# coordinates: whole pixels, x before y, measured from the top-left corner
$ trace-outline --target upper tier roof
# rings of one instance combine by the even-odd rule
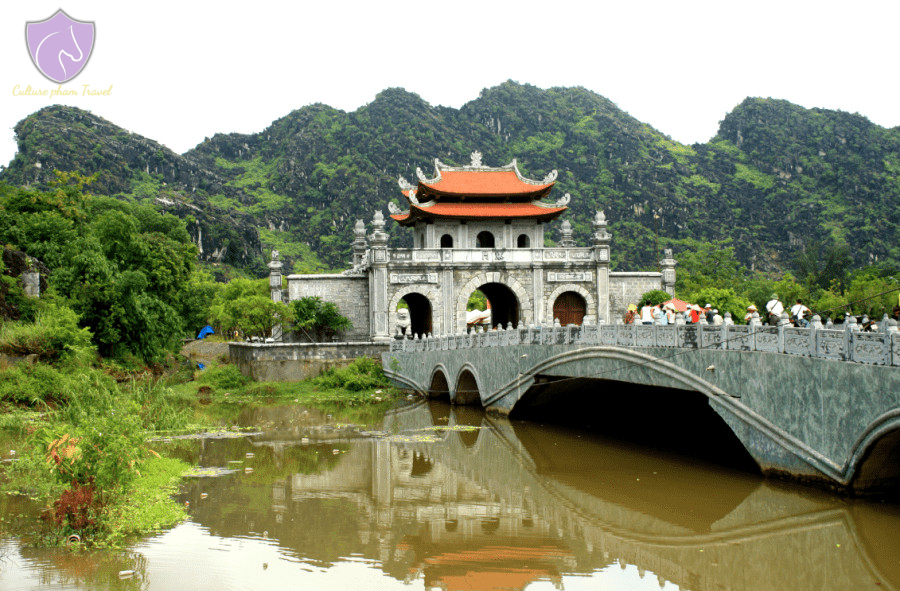
[[[565,211],[569,198],[568,193],[554,205],[540,201],[550,193],[558,173],[555,169],[540,182],[523,177],[519,171],[515,159],[507,165],[499,167],[483,166],[480,152],[473,152],[471,163],[465,166],[454,167],[448,166],[435,159],[435,177],[429,178],[417,167],[418,185],[414,186],[401,176],[398,183],[411,208],[403,214],[396,205],[390,204],[391,217],[403,225],[412,225],[417,221],[437,218],[468,219],[533,219],[537,221],[548,221],[557,217]]]
[[[516,159],[504,166],[496,167],[483,166],[480,152],[473,152],[470,165],[454,167],[442,163],[439,159],[435,159],[435,175],[429,178],[417,167],[418,186],[414,187],[401,177],[399,183],[406,196],[412,189],[418,201],[425,201],[432,197],[439,199],[508,198],[515,200],[530,199],[539,199],[547,195],[554,183],[558,173],[554,170],[541,181],[526,178],[518,171]]]

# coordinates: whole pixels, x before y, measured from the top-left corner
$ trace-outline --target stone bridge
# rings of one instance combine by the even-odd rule
[[[659,400],[678,404],[700,395],[731,430],[764,474],[780,474],[856,491],[900,490],[900,340],[895,321],[883,321],[883,332],[860,332],[852,322],[841,329],[826,328],[815,320],[810,328],[720,325],[621,325],[533,327],[444,336],[396,340],[382,358],[386,374],[396,383],[430,397],[443,398],[457,404],[472,404],[507,415],[526,405],[566,406],[568,390],[578,388],[600,401],[628,395],[629,387],[641,394],[657,387],[664,397],[648,399],[648,406]],[[687,418],[675,415],[673,422]]]

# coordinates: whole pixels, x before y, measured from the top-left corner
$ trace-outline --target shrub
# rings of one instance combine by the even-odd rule
[[[743,323],[743,319],[747,312],[747,308],[752,302],[745,298],[738,295],[730,288],[722,289],[711,287],[707,287],[694,292],[691,297],[698,304],[702,306],[709,302],[716,310],[717,308],[724,319],[725,312],[730,312],[733,320],[737,323]]]
[[[342,389],[352,391],[359,391],[382,387],[387,387],[391,385],[385,377],[380,364],[368,357],[359,357],[344,368],[329,368],[318,377],[313,380],[315,384],[324,387]]]
[[[46,364],[37,364],[31,365],[22,363],[15,365],[0,373],[0,400],[14,404],[35,407],[52,407],[67,401],[70,391],[78,386],[74,377]]]
[[[643,294],[640,299],[640,303],[647,302],[652,306],[656,306],[661,303],[667,301],[672,297],[667,292],[660,290],[652,290]]]
[[[214,366],[203,370],[198,381],[201,383],[211,385],[215,390],[226,389],[238,389],[243,387],[250,383],[250,379],[242,374],[236,365],[229,364],[224,365]]]
[[[290,302],[291,314],[294,322],[293,329],[303,333],[312,341],[321,341],[331,337],[338,332],[348,330],[353,326],[351,321],[342,315],[334,303],[322,301],[320,297],[306,297]]]
[[[0,351],[9,355],[27,355],[34,354],[45,360],[56,360],[67,354],[77,353],[91,348],[91,334],[88,329],[80,328],[78,315],[68,307],[52,302],[48,302],[40,306],[35,323],[19,322],[6,323],[0,331]]]
[[[52,520],[59,526],[66,526],[75,531],[82,531],[95,525],[100,508],[100,504],[95,496],[95,486],[91,483],[82,485],[77,482],[72,482],[71,486],[65,490],[53,504],[53,510],[49,514]]]

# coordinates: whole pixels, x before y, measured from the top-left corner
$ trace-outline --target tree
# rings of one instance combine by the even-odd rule
[[[676,277],[676,294],[683,299],[696,300],[695,293],[706,287],[727,286],[738,287],[745,278],[746,269],[737,259],[730,239],[707,242],[691,239],[673,241],[677,250],[678,271]]]
[[[832,241],[827,244],[815,240],[806,244],[794,262],[801,280],[806,284],[808,294],[812,292],[815,288],[828,289],[834,286],[842,290],[846,286],[848,273],[852,260],[849,254],[849,247],[845,244]]]
[[[748,307],[752,302],[748,299],[737,294],[730,288],[707,287],[695,292],[694,301],[703,305],[706,303],[710,303],[714,309],[718,309],[723,318],[726,312],[730,312],[733,320],[737,323],[742,323]]]
[[[25,252],[42,260],[50,269],[51,286],[80,319],[80,325],[89,329],[95,344],[102,355],[135,354],[147,361],[159,360],[168,352],[176,350],[183,336],[194,329],[186,320],[184,304],[192,275],[197,272],[197,250],[180,219],[159,212],[150,207],[103,197],[94,197],[83,192],[92,179],[72,173],[58,173],[50,191],[37,191],[0,185],[0,241],[16,245]]]
[[[334,303],[322,301],[320,297],[304,297],[290,303],[294,324],[294,330],[301,332],[313,342],[320,342],[341,331],[349,330],[352,326],[352,322],[341,314]]]

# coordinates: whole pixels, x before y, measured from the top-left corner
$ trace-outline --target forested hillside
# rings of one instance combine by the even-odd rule
[[[859,115],[800,107],[781,100],[748,98],[725,117],[716,136],[708,144],[683,145],[623,112],[608,100],[583,88],[542,89],[510,82],[488,89],[459,109],[432,106],[403,89],[386,89],[367,105],[349,113],[316,104],[293,111],[257,134],[216,134],[182,156],[91,114],[70,107],[52,106],[32,114],[15,127],[20,151],[0,177],[10,184],[40,186],[53,178],[53,169],[99,175],[91,191],[154,204],[188,220],[188,228],[205,261],[227,263],[258,274],[264,272],[264,251],[278,247],[293,270],[308,271],[346,266],[354,219],[370,220],[376,208],[385,212],[389,199],[402,205],[396,177],[402,175],[414,181],[416,166],[430,174],[435,156],[449,164],[465,164],[473,150],[482,151],[486,165],[498,166],[517,157],[522,174],[539,179],[555,168],[560,172],[555,195],[571,192],[570,217],[578,240],[586,243],[593,211],[605,208],[613,236],[613,262],[621,270],[656,268],[658,231],[660,248],[690,249],[700,242],[731,240],[737,260],[752,270],[817,274],[826,254],[848,256],[852,265],[900,262],[900,207],[900,129],[881,128]],[[394,245],[409,245],[407,232],[389,225]]]

